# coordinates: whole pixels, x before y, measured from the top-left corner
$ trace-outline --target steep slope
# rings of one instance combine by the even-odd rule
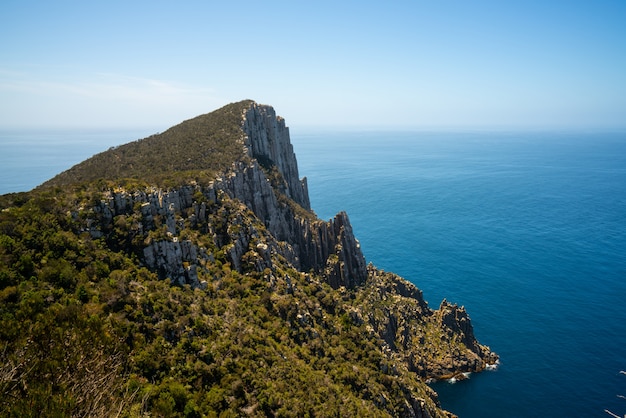
[[[300,179],[288,129],[271,107],[245,100],[190,120],[161,134],[101,153],[63,173],[26,195],[3,197],[0,218],[0,364],[0,394],[2,410],[14,414],[109,415],[112,409],[123,415],[216,416],[223,414],[262,416],[448,416],[423,380],[482,370],[498,357],[475,340],[467,312],[444,301],[438,310],[430,310],[418,289],[402,278],[367,265],[345,212],[328,221],[319,220],[310,209],[306,179]]]

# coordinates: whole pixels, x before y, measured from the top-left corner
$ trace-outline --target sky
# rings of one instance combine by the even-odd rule
[[[0,128],[82,127],[153,128],[158,132],[179,122],[246,98],[273,106],[291,128],[491,128],[626,129],[626,0],[488,1],[484,0],[392,1],[211,1],[53,1],[1,0],[0,5]]]

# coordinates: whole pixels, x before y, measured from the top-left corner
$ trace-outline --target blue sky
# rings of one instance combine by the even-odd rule
[[[400,128],[626,128],[626,0],[574,1],[380,1],[304,2],[270,1],[110,1],[106,2],[2,0],[0,8],[0,127],[147,127],[159,130],[232,102],[247,98],[273,105],[291,127]]]

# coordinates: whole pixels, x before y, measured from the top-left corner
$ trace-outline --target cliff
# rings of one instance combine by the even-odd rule
[[[245,100],[190,120],[160,134],[101,153],[50,180],[19,202],[5,197],[1,219],[4,267],[0,272],[1,299],[7,318],[29,318],[18,331],[0,334],[5,346],[3,361],[16,374],[0,382],[4,395],[26,397],[28,376],[19,374],[19,357],[43,368],[40,354],[28,343],[38,331],[35,315],[86,317],[85,328],[102,329],[95,339],[111,349],[108,359],[121,358],[119,372],[108,378],[117,383],[118,406],[131,415],[146,408],[154,413],[196,411],[200,414],[229,410],[240,415],[309,414],[324,415],[332,411],[340,415],[449,416],[423,381],[430,378],[445,378],[482,370],[498,357],[476,341],[470,319],[464,309],[444,301],[436,311],[429,308],[417,287],[399,277],[367,265],[345,211],[324,222],[311,211],[306,179],[300,178],[296,158],[284,120],[270,107]],[[62,334],[52,322],[48,345],[56,347],[55,335],[76,335],[75,326],[66,325]],[[145,394],[146,404],[122,395],[130,386]],[[39,292],[43,302],[32,312],[30,298]],[[67,349],[59,348],[58,355],[71,365]],[[160,399],[169,395],[174,403],[162,404]],[[18,324],[7,320],[5,330]],[[63,306],[76,306],[69,314]],[[33,237],[31,227],[41,233]],[[302,393],[301,384],[311,389]]]
[[[190,242],[179,240],[179,235],[186,227],[195,230],[200,227],[212,236],[217,247],[227,246],[229,260],[238,272],[242,270],[242,259],[255,233],[243,229],[237,235],[226,230],[213,231],[207,204],[219,207],[227,200],[241,202],[262,222],[272,238],[281,244],[270,243],[272,251],[284,258],[299,271],[313,271],[324,276],[329,284],[336,288],[343,286],[351,288],[363,283],[367,275],[366,264],[358,242],[354,236],[347,214],[343,212],[327,222],[316,219],[310,208],[306,179],[299,179],[297,162],[284,120],[276,116],[273,108],[252,103],[242,116],[242,124],[244,153],[230,166],[205,185],[184,185],[168,190],[157,188],[130,191],[120,188],[107,190],[100,201],[93,207],[95,217],[89,221],[91,236],[100,237],[110,230],[118,216],[131,214],[139,205],[141,214],[135,233],[141,235],[158,227],[155,223],[156,218],[163,219],[168,233],[164,240],[153,241],[143,249],[144,263],[163,277],[167,277],[177,284],[199,285],[196,272],[203,260],[197,257],[203,252]],[[224,219],[231,231],[243,225],[243,218]],[[185,269],[180,268],[184,262],[190,265]]]
[[[253,103],[245,114],[243,122],[243,130],[245,134],[245,144],[248,156],[270,165],[274,164],[285,179],[284,187],[280,187],[280,191],[304,208],[310,211],[310,206],[306,178],[300,179],[296,158],[291,142],[288,129],[283,118],[277,116],[273,108],[268,106],[263,106]]]

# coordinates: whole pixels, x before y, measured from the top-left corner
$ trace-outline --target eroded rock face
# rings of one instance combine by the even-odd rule
[[[292,199],[305,209],[310,210],[310,203],[306,178],[299,179],[297,162],[293,147],[290,141],[289,130],[286,126],[283,118],[277,116],[273,108],[269,106],[254,103],[244,115],[243,130],[246,135],[245,143],[249,156],[261,160],[269,160],[273,162],[285,178],[287,185],[282,192],[288,197]]]
[[[213,235],[214,244],[218,247],[228,246],[225,250],[233,267],[240,272],[243,268],[242,257],[250,250],[260,252],[249,246],[262,244],[265,262],[255,264],[260,268],[271,267],[271,253],[282,256],[298,270],[315,272],[322,275],[335,289],[341,286],[352,288],[365,282],[367,275],[366,263],[358,242],[354,236],[347,214],[343,212],[327,222],[315,218],[311,212],[309,216],[298,216],[292,207],[279,199],[281,192],[309,212],[310,208],[306,179],[299,179],[296,159],[284,121],[268,106],[253,104],[245,113],[242,124],[245,134],[244,143],[247,155],[254,158],[234,162],[230,170],[221,174],[207,186],[190,185],[171,190],[154,189],[134,192],[110,191],[94,210],[101,215],[100,226],[91,230],[92,235],[100,236],[114,224],[116,216],[134,214],[138,204],[140,218],[137,234],[145,235],[165,225],[167,236],[148,245],[142,252],[144,264],[175,283],[198,286],[197,270],[208,256],[205,249],[195,248],[183,253],[179,236],[187,228],[206,228],[204,232]],[[216,214],[212,212],[227,200],[240,202],[260,220],[270,235],[259,242],[260,233],[254,228],[250,228],[241,218],[224,219],[222,223],[229,223],[236,227],[237,232],[212,230]],[[275,190],[258,160],[271,163],[280,171],[286,183],[281,190]],[[206,203],[211,201],[213,210]]]
[[[147,267],[157,272],[161,279],[170,278],[173,284],[181,285],[185,284],[189,284],[193,287],[205,287],[207,283],[201,283],[198,278],[197,270],[198,250],[196,246],[190,241],[182,241],[175,240],[171,241],[160,241],[152,243],[143,249],[143,260]],[[208,258],[205,254],[203,258]]]
[[[347,288],[353,288],[364,283],[367,277],[367,272],[366,263],[361,251],[360,246],[353,233],[347,214],[341,211],[335,218],[322,226],[328,226],[328,232],[319,235],[326,235],[329,241],[322,243],[320,241],[319,245],[328,255],[326,258],[326,266],[323,275],[331,286],[335,288],[343,286]]]
[[[362,316],[371,329],[395,356],[401,357],[410,370],[425,378],[443,379],[458,376],[465,372],[478,372],[484,370],[488,364],[494,364],[499,358],[486,346],[479,344],[474,335],[470,319],[464,308],[453,305],[444,300],[438,310],[431,310],[422,295],[421,291],[412,284],[392,273],[385,273],[369,265],[369,275],[365,286],[359,288],[363,302],[358,308],[359,316]]]
[[[472,325],[469,317],[464,307],[460,307],[449,303],[444,299],[441,303],[437,313],[437,318],[441,325],[449,330],[449,334],[460,336],[460,341],[473,352],[480,353],[480,347],[475,339]]]

